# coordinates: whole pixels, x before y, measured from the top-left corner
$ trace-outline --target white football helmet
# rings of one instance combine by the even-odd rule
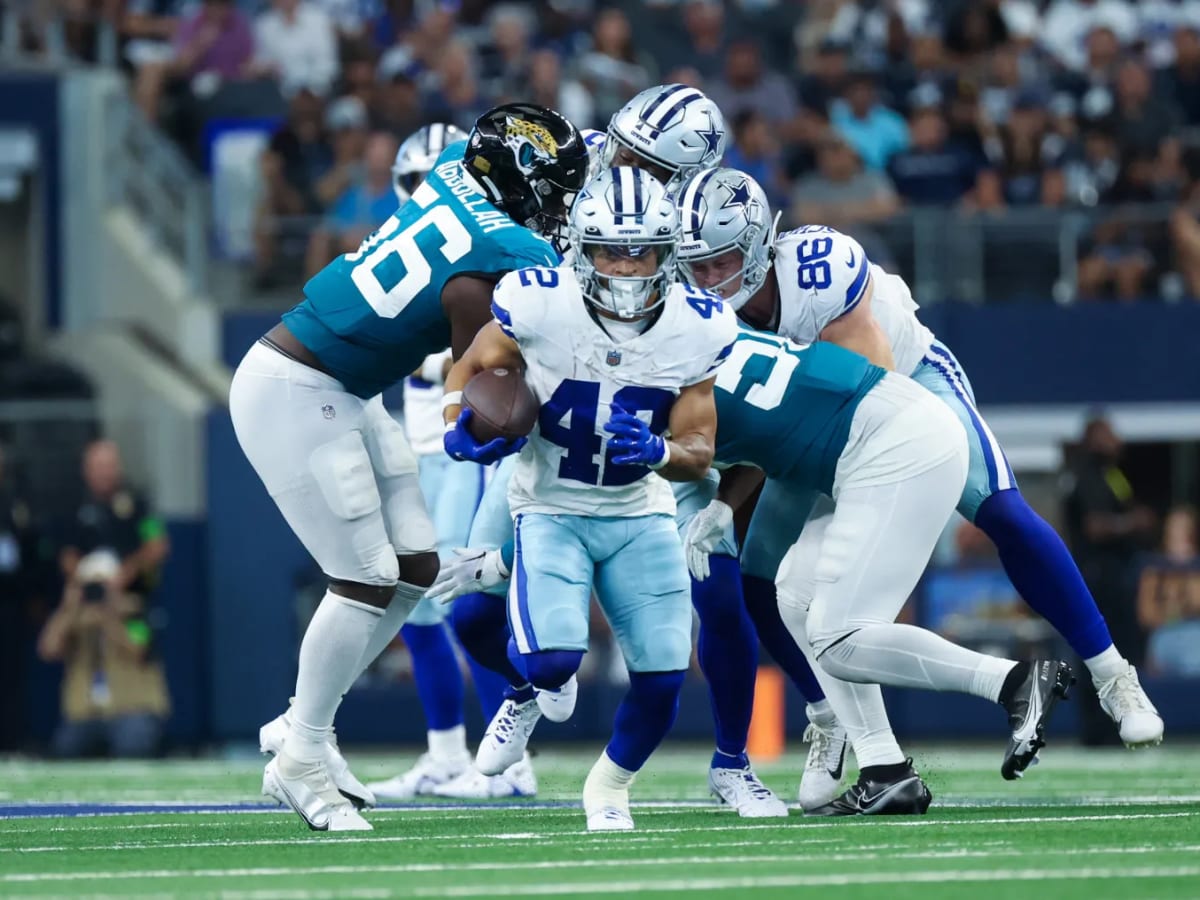
[[[421,128],[406,139],[400,147],[392,167],[393,187],[400,204],[404,205],[431,170],[442,151],[449,145],[468,138],[468,133],[451,124],[436,123]]]
[[[776,227],[765,192],[751,176],[732,168],[710,168],[697,173],[686,182],[676,197],[682,232],[679,254],[680,277],[691,285],[718,293],[737,311],[761,288],[771,266]],[[741,251],[741,267],[715,284],[702,284],[697,275],[696,264],[714,260],[733,250]]]
[[[621,147],[668,171],[668,193],[673,193],[683,179],[699,169],[720,165],[727,143],[727,131],[724,118],[714,102],[698,89],[679,84],[668,84],[648,89],[638,94],[616,113],[610,121],[603,157],[604,166],[612,166]]]
[[[603,170],[586,184],[571,208],[568,231],[575,273],[586,301],[601,311],[626,321],[642,318],[657,309],[665,300],[667,290],[676,279],[676,250],[679,238],[678,214],[661,183],[646,171],[628,166]],[[601,247],[609,253],[637,259],[647,253],[655,254],[657,265],[653,274],[645,276],[621,276],[600,274],[594,263],[594,256]]]
[[[581,129],[580,132],[587,150],[589,161],[588,179],[594,178],[604,166],[603,159],[605,153],[606,133],[593,129]]]

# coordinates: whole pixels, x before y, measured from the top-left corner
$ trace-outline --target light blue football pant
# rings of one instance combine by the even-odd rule
[[[690,662],[692,613],[690,581],[678,532],[671,516],[602,517],[529,513],[515,516],[515,557],[508,595],[508,619],[513,638],[521,654],[550,650],[588,650],[589,603],[593,589],[631,672],[661,672],[686,670]]]
[[[443,559],[453,552],[451,548],[468,546],[472,520],[479,505],[484,488],[485,467],[469,462],[458,462],[443,453],[422,455],[418,459],[419,485],[434,527],[439,554]],[[450,607],[437,601],[422,599],[408,618],[406,624],[429,626],[444,621]]]
[[[950,350],[939,342],[934,342],[928,354],[910,376],[945,403],[962,423],[968,436],[969,464],[966,484],[956,510],[972,522],[980,506],[992,494],[1017,487],[1016,479],[1000,445],[975,407],[973,390],[967,376]],[[816,492],[799,490],[768,479],[749,527],[741,559],[743,573],[774,581],[783,557],[798,538],[817,496]]]

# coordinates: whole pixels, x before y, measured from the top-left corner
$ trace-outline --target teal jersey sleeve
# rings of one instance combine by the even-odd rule
[[[347,390],[363,398],[373,396],[417,369],[426,355],[443,349],[450,343],[450,324],[440,301],[446,284],[453,278],[470,275],[497,282],[506,272],[525,267],[558,265],[559,257],[551,244],[491,205],[464,174],[462,159],[465,141],[446,148],[426,181],[394,216],[365,240],[356,252],[339,256],[305,285],[305,300],[283,316],[284,321],[297,338]]]
[[[760,468],[770,477],[789,481],[802,488],[831,492],[837,464],[847,442],[853,417],[862,399],[886,372],[853,352],[823,341],[805,348],[777,336],[743,329],[717,374],[715,396],[718,418],[715,460],[728,465],[749,464]]]

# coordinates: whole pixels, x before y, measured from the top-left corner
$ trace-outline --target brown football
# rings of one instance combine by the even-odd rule
[[[468,383],[463,391],[463,404],[474,412],[468,430],[477,441],[485,443],[497,437],[510,440],[529,435],[538,419],[540,404],[520,372],[504,368],[496,368],[478,373]]]

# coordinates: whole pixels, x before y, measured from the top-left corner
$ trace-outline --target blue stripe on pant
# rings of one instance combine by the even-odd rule
[[[510,580],[509,593],[509,619],[510,629],[521,653],[537,652],[540,648],[536,638],[529,609],[528,584],[521,528],[523,516],[519,515],[515,519],[514,529],[515,537],[515,550],[513,576]],[[584,647],[570,649],[586,649],[586,638]]]
[[[973,391],[969,381],[952,353],[936,341],[911,377],[942,400],[955,413],[967,432],[970,457],[966,486],[957,508],[960,513],[970,521],[974,521],[979,508],[986,499],[997,492],[1017,488],[1016,479],[1000,445],[975,407]]]

